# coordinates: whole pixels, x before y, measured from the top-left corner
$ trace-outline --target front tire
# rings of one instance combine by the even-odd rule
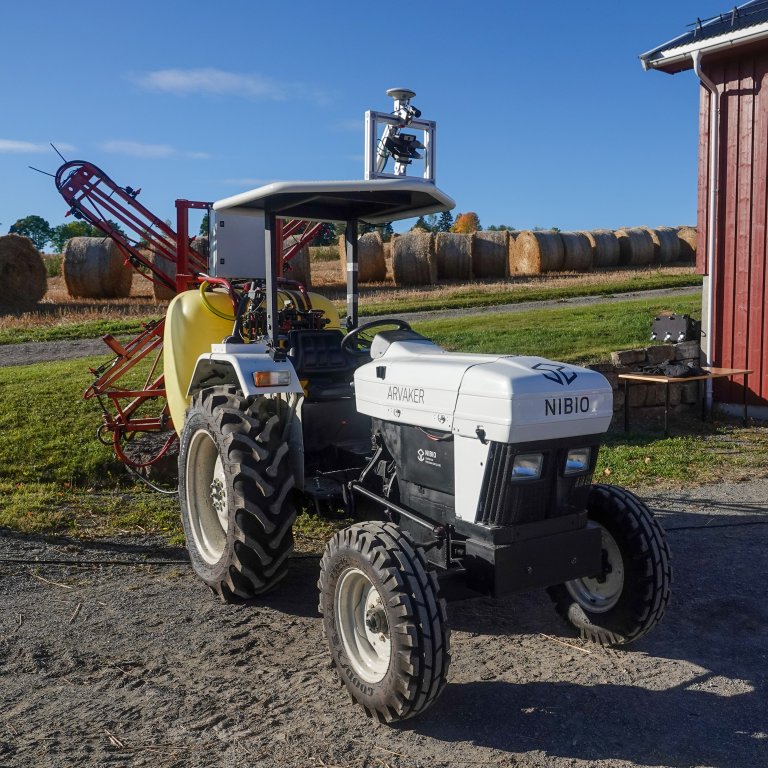
[[[371,718],[390,723],[412,717],[432,704],[444,688],[450,663],[449,638],[444,600],[440,599],[436,574],[430,570],[423,554],[403,531],[391,523],[368,522],[354,525],[337,533],[327,546],[321,562],[319,609],[333,664],[342,683]]]
[[[272,589],[286,574],[289,556],[293,548],[292,526],[297,513],[289,495],[294,480],[289,467],[288,445],[282,440],[283,423],[279,410],[279,401],[264,397],[244,398],[232,387],[212,387],[195,395],[187,412],[179,449],[179,492],[182,520],[192,567],[196,574],[225,601],[250,598]]]
[[[548,592],[559,614],[580,632],[582,638],[610,646],[629,643],[647,634],[662,618],[670,599],[672,576],[669,550],[663,530],[646,505],[633,494],[619,487],[598,484],[592,487],[587,506],[589,519],[601,528],[603,572],[599,577],[577,579],[549,588]]]

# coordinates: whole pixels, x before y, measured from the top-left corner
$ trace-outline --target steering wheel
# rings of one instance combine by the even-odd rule
[[[393,326],[399,330],[412,330],[411,326],[404,320],[388,318],[370,321],[359,326],[348,333],[344,336],[341,342],[341,351],[355,355],[370,352],[371,344],[376,333],[370,333],[371,330],[386,327],[392,328]]]

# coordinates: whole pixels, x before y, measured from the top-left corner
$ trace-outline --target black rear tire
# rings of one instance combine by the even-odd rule
[[[381,722],[391,723],[417,715],[432,704],[444,688],[450,663],[449,643],[450,639],[444,602],[440,597],[436,574],[430,570],[425,557],[405,533],[392,523],[369,522],[354,525],[339,532],[328,544],[322,559],[319,582],[320,596],[319,609],[334,668],[353,700],[362,705],[369,716]]]
[[[646,505],[632,493],[619,487],[598,484],[592,487],[587,506],[589,519],[601,526],[603,535],[603,574],[597,579],[578,579],[549,588],[548,592],[559,614],[580,632],[582,638],[609,646],[627,644],[647,634],[662,619],[670,598],[672,575],[669,550],[663,530]]]
[[[196,574],[225,601],[251,598],[272,589],[285,575],[293,545],[292,526],[297,512],[289,495],[294,483],[290,469],[288,446],[282,439],[283,424],[278,400],[264,397],[245,398],[232,387],[211,387],[195,395],[187,412],[179,450],[179,492],[182,520],[192,567]]]

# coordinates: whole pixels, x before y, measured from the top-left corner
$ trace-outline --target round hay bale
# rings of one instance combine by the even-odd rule
[[[308,245],[304,245],[293,257],[288,264],[284,265],[283,278],[300,282],[308,288],[311,286],[311,264],[309,249]],[[284,240],[284,251],[296,244],[301,240],[298,236],[290,236]]]
[[[680,242],[677,232],[674,228],[666,227],[660,227],[655,229],[647,228],[653,242],[654,252],[654,263],[666,264],[680,260]]]
[[[476,278],[496,278],[509,276],[509,251],[510,235],[507,230],[500,231],[481,231],[475,232],[472,242],[472,272]]]
[[[198,254],[204,258],[204,260],[208,261],[210,249],[209,244],[209,237],[206,235],[198,235],[190,241],[190,248],[194,249]]]
[[[147,255],[150,259],[155,268],[175,282],[176,274],[176,263],[153,251],[149,251]],[[176,290],[157,283],[153,281],[153,294],[156,300],[163,301],[170,301],[176,294]]]
[[[436,234],[435,244],[437,267],[437,278],[441,279],[463,281],[472,280],[472,263],[473,235],[469,234],[442,232]]]
[[[615,234],[619,242],[620,252],[620,266],[643,266],[651,264],[654,258],[654,248],[651,236],[647,229],[634,227],[616,230]]]
[[[358,240],[358,282],[380,282],[385,280],[387,272],[386,265],[385,246],[379,232],[369,232],[360,236]],[[346,241],[343,235],[338,239],[340,261],[342,273],[342,279],[346,282]]]
[[[679,260],[687,262],[695,262],[696,258],[697,242],[697,227],[682,226],[677,229],[677,234],[679,241]]]
[[[618,240],[613,231],[601,229],[600,230],[586,231],[582,232],[589,242],[593,253],[593,268],[603,268],[614,267],[619,264],[620,254],[620,248]]]
[[[66,242],[63,251],[63,273],[68,292],[72,297],[91,298],[123,298],[129,296],[132,284],[133,270],[125,264],[125,256],[112,239],[107,237],[73,237]]]
[[[517,236],[514,242],[514,246],[511,250],[510,267],[510,274],[540,274],[546,272],[562,270],[565,256],[563,242],[558,231],[541,231],[521,231]]]
[[[43,298],[47,289],[46,269],[41,255],[29,238],[15,234],[0,236],[0,279],[3,289],[0,293],[0,311],[17,312],[32,309]]]
[[[593,250],[589,240],[583,233],[577,232],[561,232],[560,235],[563,243],[564,257],[563,269],[570,271],[584,272],[593,270]]]
[[[428,285],[435,284],[437,279],[437,269],[435,249],[435,235],[429,232],[421,231],[413,231],[394,239],[392,268],[395,284],[399,286]]]

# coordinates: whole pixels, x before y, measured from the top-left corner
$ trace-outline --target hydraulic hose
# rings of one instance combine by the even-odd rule
[[[200,286],[200,294],[203,304],[207,310],[216,316],[228,321],[235,321],[235,314],[229,315],[214,307],[209,301],[206,296],[206,290],[210,284],[208,281],[203,281]]]

